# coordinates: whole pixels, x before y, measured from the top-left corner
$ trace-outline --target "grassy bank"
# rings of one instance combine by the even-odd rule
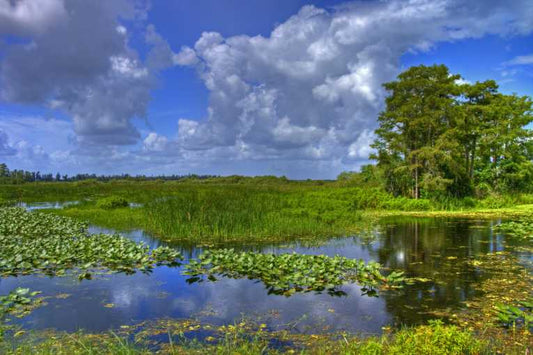
[[[203,343],[192,338],[180,337],[169,328],[167,337],[171,340],[166,343],[148,347],[141,338],[131,342],[126,336],[114,333],[90,334],[79,332],[74,334],[58,333],[37,334],[22,341],[12,340],[0,344],[4,354],[149,354],[153,353],[168,354],[348,354],[493,354],[499,345],[485,340],[477,340],[472,333],[450,325],[446,326],[439,322],[433,322],[428,325],[403,329],[393,334],[363,339],[345,334],[327,335],[293,335],[281,332],[270,333],[261,329],[251,330],[239,325],[224,327],[224,331],[214,333]],[[522,349],[516,348],[517,354]]]
[[[377,187],[348,187],[336,182],[298,182],[283,180],[239,180],[235,182],[214,179],[209,181],[161,182],[145,182],[115,181],[106,183],[91,181],[75,183],[43,183],[0,186],[0,197],[5,201],[80,201],[77,205],[53,212],[103,226],[122,230],[136,228],[142,229],[166,240],[185,240],[196,243],[218,243],[237,242],[256,243],[319,238],[354,233],[368,226],[377,218],[388,215],[441,216],[485,218],[525,215],[533,212],[533,195],[491,196],[481,200],[471,198],[431,200],[423,199],[415,200],[402,197],[394,197]],[[141,205],[136,208],[121,207],[127,202]]]

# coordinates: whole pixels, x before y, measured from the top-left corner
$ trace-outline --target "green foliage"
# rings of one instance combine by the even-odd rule
[[[362,209],[385,210],[408,211],[424,211],[431,210],[434,204],[430,200],[424,199],[420,199],[416,200],[405,197],[395,197],[379,188],[370,189],[366,188],[364,189],[356,189],[352,190],[353,196],[353,208],[357,210]]]
[[[10,327],[6,324],[10,321],[9,316],[14,316],[20,318],[25,316],[31,312],[34,309],[38,307],[42,304],[42,298],[35,298],[41,292],[37,291],[31,291],[27,288],[17,288],[6,295],[0,295],[0,344],[2,344],[4,334]]]
[[[477,340],[471,332],[463,330],[454,325],[445,325],[440,320],[435,320],[426,325],[409,328],[405,328],[389,336],[385,335],[380,337],[372,337],[362,341],[347,341],[334,343],[328,346],[324,345],[315,353],[325,354],[332,353],[373,355],[390,354],[394,355],[415,354],[423,355],[428,354],[438,355],[445,354],[468,354],[491,353],[487,342]]]
[[[120,336],[113,332],[109,332],[104,334],[87,334],[80,331],[74,333],[56,333],[51,337],[46,334],[36,337],[27,338],[22,340],[15,339],[11,339],[10,342],[0,343],[0,353],[14,355],[32,355],[36,354],[43,355],[97,355],[101,354],[118,355],[145,355],[155,353],[147,347],[143,348],[139,347],[128,339]]]
[[[364,290],[371,294],[375,293],[374,288],[380,286],[396,287],[403,279],[402,273],[394,272],[387,276],[382,275],[380,271],[381,266],[377,263],[371,262],[365,265],[364,260],[356,260],[338,256],[332,257],[321,255],[283,254],[268,254],[249,252],[237,252],[232,249],[206,251],[200,255],[198,261],[193,260],[186,267],[185,274],[190,275],[189,282],[195,282],[202,281],[205,275],[209,281],[216,281],[216,275],[234,278],[245,278],[261,280],[268,289],[269,294],[275,294],[289,296],[296,292],[325,291],[332,295],[340,295],[344,293],[337,288],[343,284],[356,282],[364,286]]]
[[[0,208],[3,207],[9,207],[14,205],[14,202],[12,201],[7,200],[0,197]]]
[[[125,198],[117,196],[110,196],[103,198],[99,199],[96,203],[96,207],[98,208],[105,209],[112,209],[124,207],[128,207],[129,205],[128,201]]]
[[[261,355],[268,354],[344,354],[348,355],[423,354],[437,355],[444,354],[465,354],[498,353],[498,349],[490,346],[487,342],[476,339],[472,333],[454,326],[446,325],[438,321],[433,321],[426,325],[403,329],[393,334],[385,334],[379,337],[360,338],[343,334],[334,334],[330,336],[307,334],[292,335],[280,332],[269,332],[262,329],[250,330],[241,325],[221,327],[227,329],[217,338],[208,337],[209,341],[202,341],[182,337],[174,342],[168,339],[166,343],[155,349],[153,344],[146,344],[139,341],[133,342],[126,336],[111,332],[100,334],[90,334],[80,331],[72,334],[56,332],[38,339],[26,339],[22,341],[5,343],[0,349],[6,354],[57,354],[61,355],[80,354],[151,354],[155,353],[168,354],[253,354]],[[169,328],[169,339],[172,334]]]
[[[472,195],[475,191],[484,195],[489,194],[491,185],[496,192],[515,191],[531,191],[533,184],[533,131],[525,126],[533,121],[532,102],[530,98],[513,95],[504,95],[497,92],[498,86],[493,80],[471,84],[458,84],[459,75],[450,75],[448,68],[442,65],[427,66],[422,65],[408,69],[399,75],[397,80],[383,85],[391,94],[386,100],[386,110],[379,115],[380,127],[375,131],[378,137],[373,146],[377,151],[372,157],[378,161],[378,167],[382,169],[387,190],[394,194],[418,198],[423,195],[427,197],[449,196],[460,197]]]
[[[487,197],[479,202],[480,207],[486,208],[495,209],[511,206],[518,202],[517,200],[517,196],[509,195],[496,195],[492,194]]]
[[[339,234],[355,228],[361,221],[361,215],[350,207],[349,194],[344,191],[317,190],[305,191],[298,189],[284,190],[273,188],[263,188],[252,186],[235,187],[230,185],[200,186],[193,186],[175,191],[173,195],[157,199],[145,204],[143,210],[146,214],[146,229],[167,237],[221,242],[234,240],[263,241],[309,236],[322,236]]]
[[[528,219],[524,219],[516,221],[503,222],[495,227],[496,230],[502,231],[507,234],[512,235],[519,238],[533,240],[533,219],[529,218]]]
[[[381,354],[396,354],[400,355],[407,354],[478,354],[484,347],[483,343],[475,339],[472,333],[462,330],[455,326],[445,325],[440,321],[430,321],[429,325],[417,327],[413,330],[409,329],[402,330],[395,334],[392,341],[386,343],[376,347]]]
[[[67,269],[73,269],[82,278],[90,278],[92,272],[102,268],[115,271],[131,273],[137,270],[145,271],[150,270],[153,266],[162,264],[175,265],[181,257],[178,252],[165,247],[161,247],[152,251],[145,245],[136,243],[118,235],[92,234],[87,233],[87,225],[71,219],[47,214],[27,212],[20,208],[0,208],[0,217],[0,275],[11,276],[39,273],[54,275],[63,275]]]
[[[4,296],[0,296],[0,322],[4,321],[6,316],[11,315],[20,316],[26,314],[41,303],[41,300],[34,297],[41,293],[39,291],[35,291],[31,292],[29,288],[17,288],[8,294]]]
[[[238,241],[252,243],[294,240],[300,238],[321,238],[358,232],[370,227],[377,211],[405,211],[472,210],[478,208],[500,208],[533,203],[533,194],[489,194],[485,199],[459,198],[447,195],[427,196],[417,199],[394,195],[371,183],[356,187],[341,181],[333,182],[320,186],[306,182],[273,184],[269,185],[200,183],[196,182],[147,182],[114,181],[106,183],[98,183],[81,187],[74,183],[42,183],[21,185],[16,191],[10,186],[0,186],[0,196],[7,200],[18,198],[28,201],[83,201],[78,204],[47,212],[89,221],[94,224],[122,230],[139,228],[167,240],[186,240],[205,243],[225,243]],[[140,208],[122,208],[108,209],[98,208],[95,202],[108,196],[115,196],[141,204]]]
[[[517,306],[513,305],[508,305],[500,304],[496,305],[497,317],[498,321],[505,327],[522,327],[527,330],[533,330],[533,297],[532,299],[525,301],[518,302]]]
[[[380,187],[384,186],[383,170],[376,166],[371,164],[362,166],[360,172],[344,172],[338,175],[337,180],[341,186],[360,187]]]

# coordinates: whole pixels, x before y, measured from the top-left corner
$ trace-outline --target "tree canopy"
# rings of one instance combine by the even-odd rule
[[[445,65],[419,66],[409,68],[395,80],[383,85],[390,94],[386,100],[386,109],[379,115],[379,127],[376,131],[377,138],[372,146],[377,152],[370,157],[376,160],[383,173],[387,190],[397,195],[404,195],[418,198],[445,194],[460,197],[489,190],[507,191],[512,190],[531,190],[533,183],[533,131],[525,126],[533,122],[532,102],[530,97],[503,94],[498,91],[498,85],[492,80],[471,84],[464,82],[459,75],[453,75]]]

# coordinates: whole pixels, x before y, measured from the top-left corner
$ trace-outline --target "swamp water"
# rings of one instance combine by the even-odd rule
[[[436,312],[450,314],[463,308],[466,301],[481,294],[477,286],[487,275],[467,261],[478,255],[508,251],[519,256],[519,260],[531,270],[532,254],[526,250],[518,253],[521,242],[491,230],[499,221],[448,219],[438,218],[422,219],[390,218],[382,220],[375,230],[362,235],[332,239],[314,247],[298,243],[280,246],[259,246],[252,250],[268,253],[291,253],[337,255],[369,261],[373,259],[389,269],[404,271],[407,277],[414,278],[415,282],[399,290],[383,291],[376,297],[363,296],[361,288],[354,284],[341,287],[346,296],[338,297],[313,293],[295,294],[290,297],[268,294],[263,284],[253,280],[220,278],[217,282],[187,283],[188,276],[182,274],[182,268],[157,267],[150,273],[100,275],[91,280],[78,281],[76,277],[21,276],[0,279],[0,294],[6,294],[19,286],[41,291],[47,303],[16,322],[27,329],[54,329],[68,331],[83,329],[91,332],[102,331],[162,318],[193,318],[214,324],[232,324],[248,317],[266,324],[271,329],[290,329],[301,332],[326,330],[331,331],[345,330],[357,334],[380,334],[382,327],[419,324],[435,317]],[[165,245],[176,247],[186,258],[194,257],[203,251],[199,248],[165,244],[138,230],[119,234],[154,247]],[[92,226],[90,230],[95,233],[112,233],[113,231]]]

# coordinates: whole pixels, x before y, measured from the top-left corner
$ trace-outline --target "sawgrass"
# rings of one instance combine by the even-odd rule
[[[97,225],[122,230],[140,228],[164,240],[187,241],[195,243],[267,243],[300,239],[314,239],[355,233],[369,226],[380,216],[403,215],[434,217],[442,216],[484,218],[524,215],[533,212],[532,195],[490,196],[482,200],[466,199],[415,200],[403,197],[394,197],[378,187],[347,187],[335,182],[311,181],[300,182],[271,178],[233,178],[175,181],[113,181],[109,182],[85,181],[74,183],[38,183],[0,186],[0,198],[4,201],[80,201],[75,205],[51,212],[84,220]],[[124,207],[128,203],[137,203],[140,207],[134,208]]]

